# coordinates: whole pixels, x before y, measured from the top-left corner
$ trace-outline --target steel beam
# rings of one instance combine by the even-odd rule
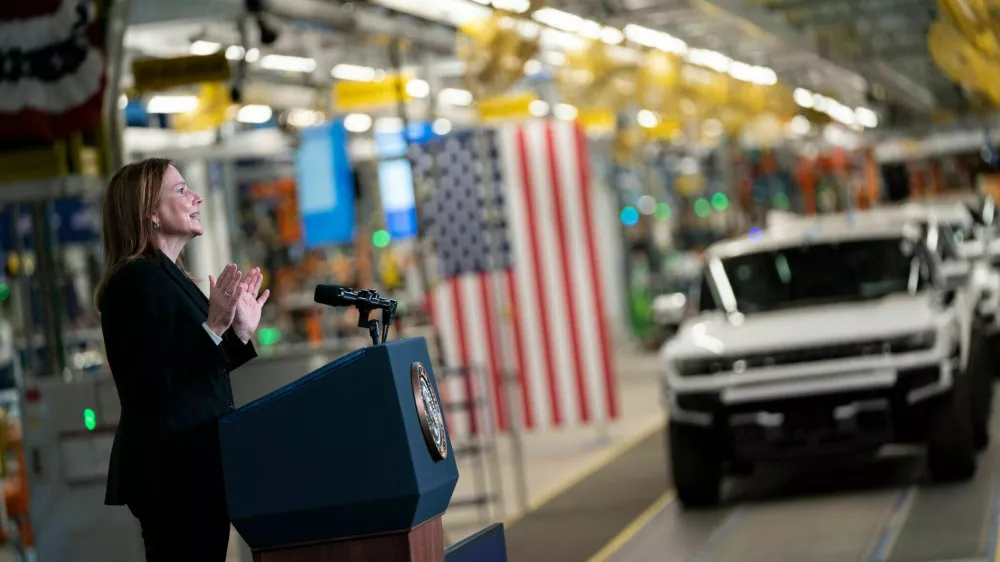
[[[758,4],[763,8],[782,11],[793,9],[808,9],[829,6],[836,6],[851,5],[857,11],[867,12],[880,11],[886,9],[893,10],[927,5],[926,0],[883,0],[879,1],[863,0],[766,0]]]
[[[111,175],[124,165],[121,113],[118,108],[124,61],[124,39],[133,0],[113,0],[108,3],[109,9],[106,34],[107,82],[102,103],[102,112],[104,133],[105,159],[103,168]]]
[[[397,17],[397,13],[370,4],[352,3],[348,9],[339,3],[316,0],[273,0],[265,5],[266,12],[277,17],[293,20],[314,22],[327,26],[332,31],[350,31],[355,30],[407,39],[416,46],[437,51],[453,51],[455,43],[455,31],[447,26],[436,23],[422,23],[413,19]],[[244,13],[243,0],[174,0],[168,5],[157,0],[135,0],[130,22],[138,31],[188,22],[233,21]]]

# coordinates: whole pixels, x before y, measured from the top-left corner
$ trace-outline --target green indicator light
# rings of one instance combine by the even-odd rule
[[[654,212],[654,216],[657,220],[664,221],[669,219],[671,215],[671,209],[669,205],[665,203],[661,202],[656,205]]]
[[[711,212],[711,204],[707,200],[703,199],[698,199],[694,204],[694,211],[696,215],[700,218],[704,218],[708,217]]]
[[[268,346],[276,344],[281,338],[281,332],[279,328],[270,327],[272,328],[261,328],[258,332],[258,339],[261,345]]]
[[[97,423],[95,411],[87,407],[83,412],[83,416],[84,424],[85,428],[89,431],[93,431],[96,427]]]
[[[373,233],[372,238],[372,242],[374,246],[378,248],[382,248],[386,247],[389,243],[391,239],[390,234],[385,230],[378,230]]]
[[[712,196],[711,201],[712,206],[718,211],[725,211],[728,207],[729,203],[728,198],[725,194],[721,193],[716,193]]]

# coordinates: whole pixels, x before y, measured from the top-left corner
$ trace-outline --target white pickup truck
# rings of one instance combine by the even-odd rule
[[[687,506],[717,503],[723,476],[760,462],[829,455],[875,454],[885,445],[895,443],[926,443],[929,472],[937,480],[967,479],[975,473],[977,448],[985,445],[991,378],[982,348],[960,320],[964,288],[969,284],[969,269],[943,263],[941,247],[948,239],[937,224],[894,221],[861,213],[790,222],[750,237],[715,244],[708,249],[696,313],[685,320],[678,332],[660,351],[665,365],[662,379],[669,420],[668,442],[677,497]]]

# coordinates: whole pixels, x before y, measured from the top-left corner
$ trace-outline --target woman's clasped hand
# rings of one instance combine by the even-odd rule
[[[263,274],[257,266],[244,276],[235,263],[226,266],[217,278],[209,275],[209,310],[207,322],[209,328],[217,335],[221,337],[226,330],[232,327],[235,334],[240,340],[246,343],[258,327],[262,308],[271,293],[267,288],[261,295],[260,290],[263,280]]]

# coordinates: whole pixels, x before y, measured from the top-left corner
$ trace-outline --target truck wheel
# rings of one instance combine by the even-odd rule
[[[989,443],[989,423],[991,411],[993,394],[993,385],[992,362],[989,353],[988,340],[983,336],[975,336],[972,342],[969,358],[968,373],[972,382],[971,400],[972,406],[974,447],[978,451],[985,449]]]
[[[930,422],[927,447],[927,457],[928,469],[933,480],[943,482],[967,480],[976,473],[976,456],[974,444],[974,428],[969,383],[969,377],[964,373],[957,373],[955,379],[952,391],[945,396],[932,415]]]
[[[987,337],[987,348],[989,352],[990,373],[992,378],[1000,378],[1000,333],[996,333]]]
[[[672,474],[678,499],[687,507],[705,507],[714,505],[719,502],[722,477],[722,466],[715,441],[710,437],[710,430],[681,424],[669,423],[668,445],[672,467]]]

